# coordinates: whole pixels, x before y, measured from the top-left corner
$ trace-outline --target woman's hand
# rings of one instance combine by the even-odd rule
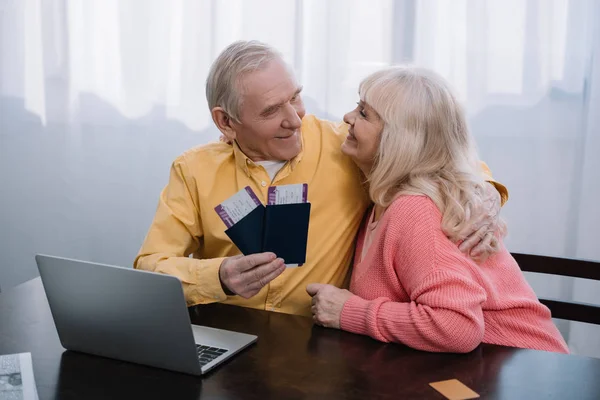
[[[342,310],[345,303],[353,294],[347,290],[338,288],[329,284],[313,283],[308,285],[306,289],[309,295],[312,296],[312,305],[311,309],[313,316],[313,321],[317,324],[326,327],[339,329]]]
[[[496,235],[503,236],[504,232],[499,217],[501,206],[501,200],[500,195],[496,189],[491,183],[486,182],[486,195],[484,199],[483,206],[478,215],[475,215],[473,219],[472,232],[459,246],[460,251],[468,255],[475,260],[479,262],[483,262],[498,249],[498,241]]]

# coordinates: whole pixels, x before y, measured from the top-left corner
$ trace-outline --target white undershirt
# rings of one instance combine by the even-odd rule
[[[278,172],[282,169],[286,162],[284,161],[260,161],[255,164],[263,166],[268,174],[272,182]]]

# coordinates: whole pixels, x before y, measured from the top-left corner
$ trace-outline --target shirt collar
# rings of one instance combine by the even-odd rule
[[[236,165],[249,176],[251,175],[249,167],[255,163],[248,157],[245,154],[240,148],[236,140],[233,143],[233,149]],[[299,154],[288,162],[292,171],[295,170],[294,169],[301,160],[303,156],[305,146],[304,145],[304,137],[300,130],[301,138],[301,149]]]

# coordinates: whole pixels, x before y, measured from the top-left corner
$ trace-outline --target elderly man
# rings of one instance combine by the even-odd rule
[[[350,159],[342,154],[340,148],[347,134],[347,126],[341,123],[333,123],[306,116],[301,96],[302,88],[278,52],[261,42],[235,42],[225,49],[213,63],[206,83],[206,95],[214,123],[230,144],[219,142],[196,147],[182,154],[172,164],[169,182],[162,192],[154,220],[134,264],[135,268],[174,275],[181,280],[188,305],[218,302],[293,314],[310,315],[311,299],[305,287],[312,282],[328,283],[342,288],[347,281],[353,256],[354,241],[363,216],[370,202],[360,172]],[[265,204],[269,186],[307,183],[311,209],[306,264],[296,268],[286,268],[285,261],[270,253],[242,256],[224,232],[226,227],[214,210],[215,206],[248,185]],[[481,225],[473,227],[474,234],[461,245],[473,254],[492,236],[485,233],[495,231],[501,196],[503,201],[507,199],[506,188],[491,181],[499,191],[494,190]]]

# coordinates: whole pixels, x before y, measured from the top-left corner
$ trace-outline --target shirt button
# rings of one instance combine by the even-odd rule
[[[268,184],[264,181],[262,181],[261,184],[262,187],[266,187],[267,185]]]

